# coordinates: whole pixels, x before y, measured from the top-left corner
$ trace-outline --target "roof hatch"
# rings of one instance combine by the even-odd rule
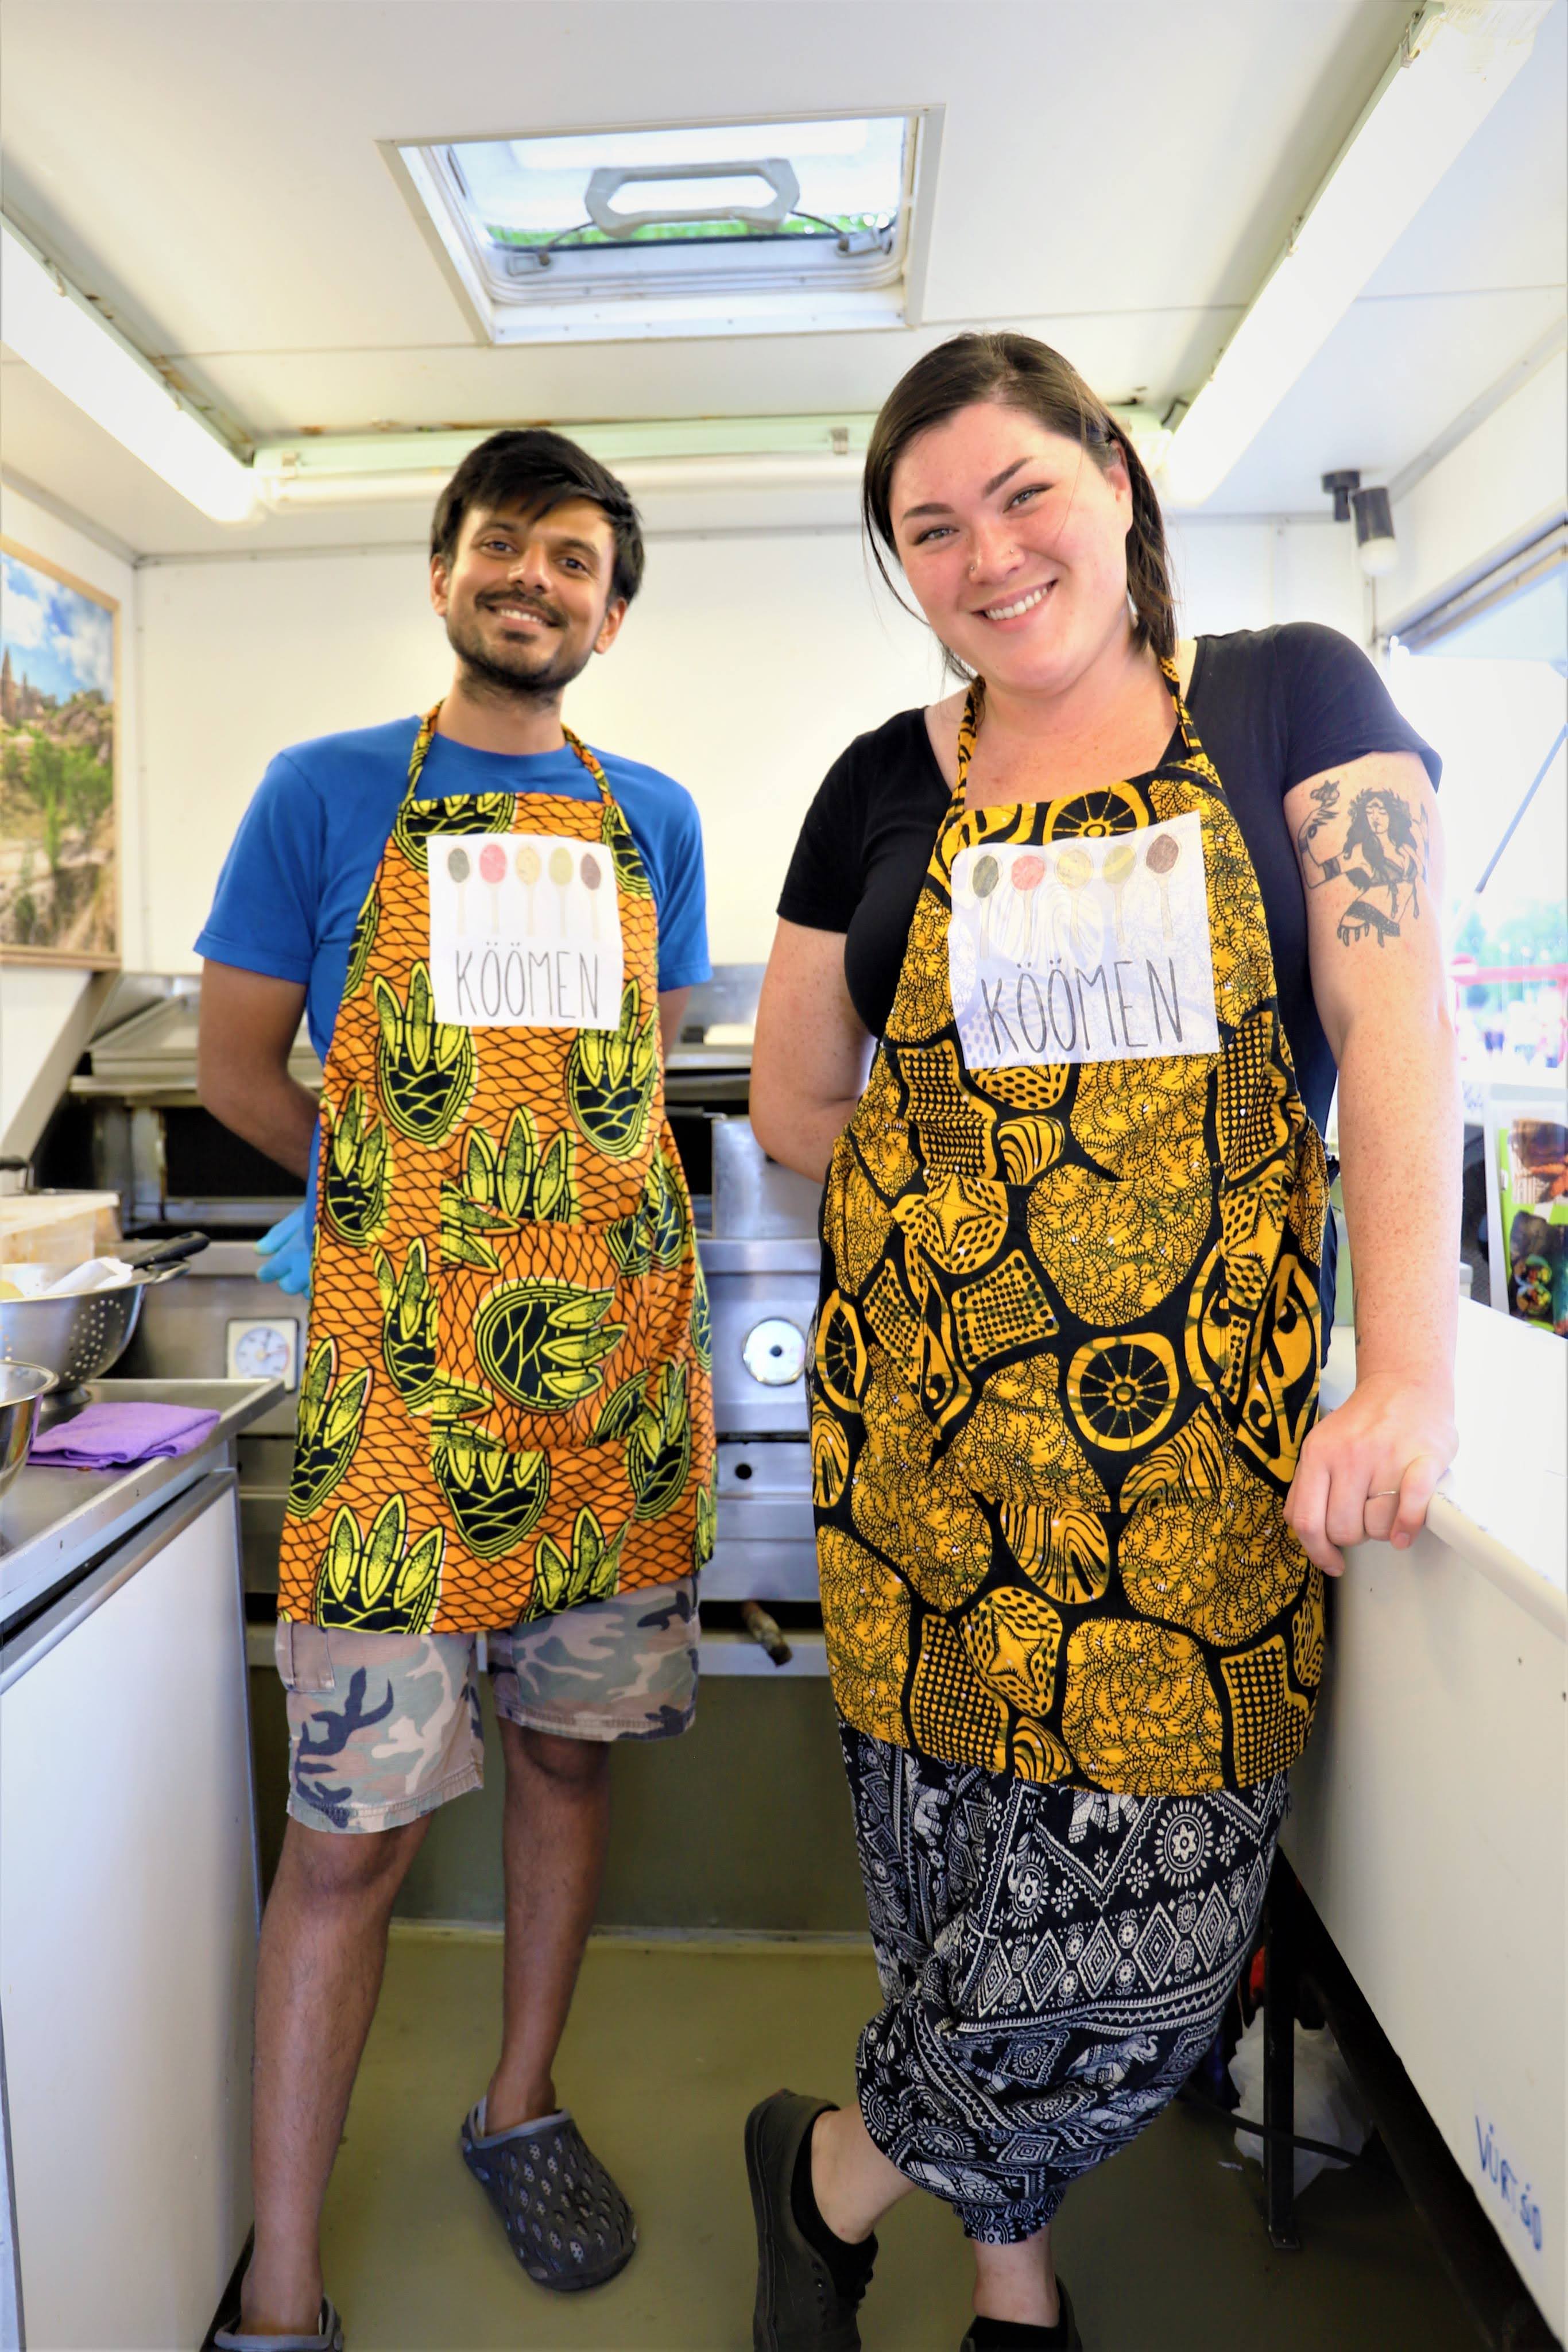
[[[743,122],[396,145],[387,151],[478,328],[494,342],[771,332],[899,323],[918,161],[920,117],[894,113],[783,122]]]

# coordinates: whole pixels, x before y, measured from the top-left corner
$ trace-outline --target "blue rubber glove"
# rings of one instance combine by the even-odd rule
[[[312,1235],[307,1225],[304,1203],[277,1223],[256,1244],[258,1256],[265,1262],[258,1267],[258,1277],[262,1282],[276,1283],[285,1294],[308,1297],[310,1294]]]

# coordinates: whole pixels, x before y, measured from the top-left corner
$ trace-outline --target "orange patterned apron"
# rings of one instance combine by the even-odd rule
[[[404,798],[360,917],[325,1071],[311,1316],[280,1568],[280,1614],[322,1625],[397,1633],[496,1630],[626,1590],[674,1583],[711,1555],[715,1529],[709,1319],[686,1183],[664,1111],[657,994],[657,911],[634,840],[594,755],[570,732],[566,740],[599,787],[596,801],[542,793],[415,797],[440,706],[418,730]],[[619,923],[619,1001],[594,996],[612,953]]]

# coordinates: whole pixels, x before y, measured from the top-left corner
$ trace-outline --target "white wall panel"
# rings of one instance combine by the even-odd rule
[[[594,742],[666,769],[695,793],[707,835],[713,950],[719,961],[758,961],[767,953],[777,887],[802,813],[825,768],[851,736],[931,690],[936,670],[922,635],[894,610],[873,610],[856,539],[837,532],[751,540],[669,540],[651,549],[648,583],[612,655],[594,663],[568,698],[568,718]],[[443,630],[428,610],[423,561],[412,551],[246,564],[161,567],[145,574],[155,861],[154,951],[159,969],[191,970],[191,947],[233,830],[272,752],[293,740],[426,707],[442,693],[451,662]]]
[[[852,736],[939,689],[939,667],[928,637],[871,583],[858,537],[845,529],[653,540],[646,588],[612,656],[594,663],[569,696],[568,718],[594,742],[666,769],[694,792],[707,837],[712,948],[716,961],[760,961],[767,953],[779,887],[801,816],[827,766]],[[151,959],[157,970],[193,970],[191,948],[235,828],[272,753],[289,742],[413,710],[441,694],[450,661],[443,632],[428,611],[423,558],[407,550],[216,563],[162,563],[141,573],[146,646],[145,717],[152,887]],[[1172,533],[1186,626],[1220,631],[1310,616],[1360,634],[1360,592],[1343,530],[1188,521]]]
[[[1568,354],[1560,352],[1416,484],[1394,512],[1401,559],[1397,571],[1379,585],[1380,613],[1391,619],[1431,598],[1489,555],[1515,541],[1538,520],[1543,526],[1568,503],[1568,445],[1563,427],[1568,407]]]

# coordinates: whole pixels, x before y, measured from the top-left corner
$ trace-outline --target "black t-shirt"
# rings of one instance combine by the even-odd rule
[[[1422,758],[1435,787],[1442,767],[1437,755],[1398,713],[1376,668],[1351,640],[1321,625],[1296,624],[1199,638],[1186,701],[1199,738],[1217,769],[1258,873],[1275,967],[1279,1004],[1303,1102],[1321,1131],[1326,1120],[1336,1073],[1310,984],[1305,895],[1282,807],[1286,793],[1307,778],[1370,753],[1409,751]],[[950,793],[931,744],[923,710],[915,708],[856,739],[831,766],[804,820],[779,905],[779,916],[800,926],[845,933],[845,971],[852,1002],[869,1032],[879,1036],[890,1013],[916,902]]]

